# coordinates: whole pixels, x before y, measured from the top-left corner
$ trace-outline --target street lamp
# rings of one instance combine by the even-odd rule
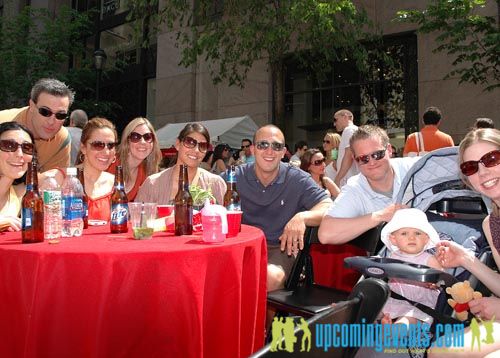
[[[99,101],[99,92],[101,79],[102,71],[104,67],[106,62],[107,56],[104,50],[99,48],[93,52],[94,64],[96,71],[96,92],[95,90],[96,97],[96,101]]]

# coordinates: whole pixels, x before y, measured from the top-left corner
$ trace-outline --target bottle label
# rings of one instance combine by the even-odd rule
[[[230,204],[226,207],[227,211],[241,211],[241,205],[238,203],[232,203]]]
[[[82,198],[78,197],[70,196],[66,196],[62,198],[62,204],[63,220],[71,220],[78,219],[82,218],[83,210],[83,203]]]
[[[32,226],[33,210],[30,208],[22,208],[22,230],[27,230],[32,228]]]
[[[61,200],[61,192],[59,191],[58,191],[47,190],[43,191],[43,200],[44,204],[60,204]]]
[[[236,180],[236,175],[235,171],[229,171],[229,174],[227,178],[227,182],[230,183],[234,183],[238,182]]]
[[[128,218],[128,205],[126,204],[121,203],[117,204],[113,204],[111,210],[111,224],[114,225],[119,225],[127,222]]]

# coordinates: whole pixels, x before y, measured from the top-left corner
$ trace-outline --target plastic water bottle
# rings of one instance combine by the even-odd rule
[[[62,236],[64,237],[81,236],[82,234],[84,224],[83,221],[83,203],[82,199],[83,193],[83,189],[81,184],[77,178],[77,170],[73,167],[66,168],[66,177],[63,183],[62,192],[62,205],[63,219]]]
[[[62,223],[61,198],[61,189],[55,178],[55,174],[47,171],[46,177],[43,181],[41,187],[42,195],[44,206],[44,239],[57,239],[61,237]]]

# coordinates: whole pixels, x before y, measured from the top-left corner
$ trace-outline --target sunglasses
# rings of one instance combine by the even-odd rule
[[[208,142],[200,142],[193,138],[188,136],[186,136],[182,141],[183,145],[187,148],[191,149],[196,147],[197,146],[198,146],[198,150],[203,153],[204,153],[208,150],[209,144]]]
[[[244,149],[248,148],[252,145],[248,144],[250,145],[242,145],[241,148]]]
[[[56,119],[62,121],[67,119],[68,117],[68,113],[60,112],[55,113],[53,112],[49,109],[45,107],[37,107],[39,114],[43,116],[44,117],[50,117],[53,115],[54,115]]]
[[[274,151],[278,152],[283,150],[285,146],[285,144],[284,143],[274,142],[270,143],[267,141],[260,141],[255,143],[256,144],[256,148],[260,150],[267,150],[270,146]]]
[[[106,146],[109,150],[112,150],[116,147],[117,143],[113,142],[106,142],[108,143],[101,141],[94,141],[90,143],[90,145],[93,150],[100,151],[104,150]]]
[[[16,152],[20,147],[24,154],[31,155],[33,154],[34,150],[34,146],[32,143],[28,142],[18,143],[14,140],[11,140],[8,139],[4,140],[0,140],[0,150],[4,152]]]
[[[136,143],[140,142],[143,137],[146,143],[150,143],[153,142],[154,138],[154,134],[150,132],[148,133],[142,134],[135,132],[131,132],[129,136],[130,141],[134,143]]]
[[[367,155],[363,155],[361,156],[355,157],[356,162],[357,162],[362,165],[368,164],[370,160],[370,158],[372,158],[377,161],[382,159],[384,158],[386,153],[386,149],[382,149],[384,150],[379,150]]]
[[[479,163],[483,164],[484,167],[489,168],[496,166],[500,164],[500,150],[495,150],[485,154],[477,161],[468,161],[461,164],[460,165],[461,172],[466,176],[470,176],[476,173],[479,169]]]
[[[330,144],[331,143],[330,140],[323,140],[323,143],[327,143]]]
[[[321,158],[323,159],[314,160],[316,161],[311,162],[311,164],[315,166],[319,166],[326,162],[326,158]]]

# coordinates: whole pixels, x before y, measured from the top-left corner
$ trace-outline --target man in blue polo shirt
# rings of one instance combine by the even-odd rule
[[[268,247],[268,270],[267,287],[269,291],[283,287],[286,276],[290,271],[298,250],[303,248],[303,237],[306,226],[318,226],[331,201],[324,190],[317,186],[309,174],[293,166],[280,162],[285,153],[285,143],[284,136],[280,129],[273,125],[266,125],[257,131],[254,138],[255,152],[255,163],[243,165],[236,167],[237,189],[240,196],[243,213],[242,223],[262,228],[266,236]]]

